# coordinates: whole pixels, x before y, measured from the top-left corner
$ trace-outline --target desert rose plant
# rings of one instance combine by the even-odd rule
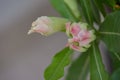
[[[64,49],[63,49],[54,56],[51,63],[46,69],[44,73],[44,79],[47,80],[60,80],[64,75],[64,70],[67,65],[69,65],[68,73],[65,78],[65,80],[88,80],[88,76],[90,80],[120,80],[120,10],[120,0],[50,0],[51,3],[54,7],[61,15],[63,17],[50,17],[44,16],[40,17],[32,23],[32,26],[28,33],[28,34],[35,33],[35,32],[47,37],[58,32],[63,32],[68,36],[68,40],[66,44]],[[106,69],[104,63],[103,65],[103,60],[101,56],[101,52],[99,48],[99,45],[101,41],[106,45],[109,57],[111,60],[110,64],[112,68],[111,67],[111,72]],[[75,51],[79,53],[79,57],[77,57],[77,59],[73,61],[72,55],[77,54],[73,52]]]

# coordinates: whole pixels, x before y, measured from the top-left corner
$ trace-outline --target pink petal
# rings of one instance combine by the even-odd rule
[[[90,33],[87,31],[83,30],[79,32],[78,36],[80,39],[81,40],[87,39],[90,38]]]
[[[80,49],[80,47],[75,45],[70,45],[70,49],[71,48],[74,50],[79,51]]]
[[[33,27],[34,32],[41,33],[45,33],[49,31],[49,29],[47,25],[42,24],[40,25],[39,25],[34,28]]]
[[[91,41],[90,39],[86,39],[84,40],[79,42],[80,46],[84,46],[89,44]]]
[[[73,36],[77,36],[80,31],[80,29],[79,25],[75,24],[76,25],[73,25],[71,29],[71,33]]]
[[[75,42],[79,42],[80,40],[80,38],[75,36],[73,38],[74,43]]]

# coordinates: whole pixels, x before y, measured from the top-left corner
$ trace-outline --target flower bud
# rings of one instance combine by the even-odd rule
[[[78,23],[73,23],[71,24],[70,22],[66,24],[66,31],[67,35],[71,38],[68,39],[68,46],[73,49],[80,52],[84,52],[90,47],[90,43],[95,40],[96,36],[94,34],[94,30],[88,30],[87,27],[88,25],[85,23],[80,22]]]
[[[35,21],[32,23],[32,26],[28,33],[29,34],[36,32],[41,34],[42,35],[47,36],[52,34],[56,32],[65,30],[65,24],[68,20],[63,18],[51,17],[44,16],[40,17]]]

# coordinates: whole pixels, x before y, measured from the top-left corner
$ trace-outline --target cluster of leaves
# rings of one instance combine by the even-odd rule
[[[97,38],[95,42],[92,43],[92,45],[87,52],[82,53],[70,66],[66,79],[67,80],[86,80],[88,75],[90,74],[90,80],[120,80],[120,48],[119,50],[120,42],[120,14],[119,7],[116,7],[116,5],[119,6],[120,0],[50,0],[52,4],[59,13],[64,17],[72,21],[77,21],[75,22],[83,21],[87,22],[91,27],[89,28],[95,29]],[[64,69],[71,61],[71,56],[72,56],[74,51],[68,48],[64,48],[64,49],[57,53],[53,58],[52,62],[45,71],[44,75],[45,79],[46,80],[59,80],[64,74]],[[111,56],[112,62],[111,64],[113,69],[112,73],[108,73],[106,70],[102,60],[101,53],[98,46],[101,40],[105,43]],[[94,28],[94,24],[97,24],[99,27],[99,29]],[[102,19],[101,17],[102,15]]]

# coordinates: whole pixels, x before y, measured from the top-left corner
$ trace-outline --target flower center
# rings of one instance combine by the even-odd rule
[[[73,42],[73,43],[75,46],[79,46],[79,43],[77,42]]]

